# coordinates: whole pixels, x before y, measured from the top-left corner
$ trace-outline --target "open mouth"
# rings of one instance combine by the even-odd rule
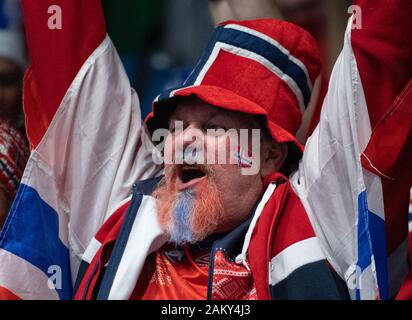
[[[202,168],[196,165],[182,165],[178,167],[177,174],[177,189],[180,190],[188,188],[193,186],[204,178],[206,177],[206,171]]]

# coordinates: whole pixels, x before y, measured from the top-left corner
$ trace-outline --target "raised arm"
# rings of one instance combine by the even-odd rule
[[[411,61],[412,53],[412,21],[411,17],[412,11],[412,2],[402,0],[398,1],[384,0],[377,1],[365,0],[355,0],[355,5],[361,8],[361,25],[355,19],[351,33],[351,43],[362,83],[366,101],[369,107],[369,115],[371,122],[371,127],[375,128],[378,122],[393,104],[396,98],[405,87],[412,77],[412,65]],[[355,8],[355,17],[358,15]]]
[[[385,232],[374,230],[376,235],[373,239],[375,247],[383,245],[379,238],[379,233],[386,234],[386,252],[382,252],[375,260],[382,265],[378,266],[379,271],[385,270],[385,257],[389,256],[386,264],[388,275],[388,294],[392,297],[399,286],[399,282],[405,272],[400,266],[405,265],[409,199],[410,188],[412,184],[412,169],[410,165],[412,161],[412,129],[412,36],[410,32],[412,28],[412,3],[408,1],[375,1],[359,0],[354,3],[362,8],[362,28],[352,30],[351,38],[352,46],[360,76],[369,116],[372,132],[367,145],[361,155],[361,161],[364,169],[380,178],[382,189]],[[382,284],[385,276],[378,273],[378,279]]]
[[[412,118],[411,114],[410,91],[411,66],[410,62],[412,41],[411,37],[406,36],[411,28],[412,5],[406,1],[383,1],[362,0],[355,2],[356,7],[345,34],[344,47],[333,70],[319,125],[307,142],[299,173],[295,175],[293,184],[308,211],[317,234],[322,238],[329,260],[334,268],[347,282],[353,298],[363,299],[388,298],[395,294],[407,271],[407,205],[412,173],[405,164],[411,156],[410,135]]]
[[[383,192],[388,254],[392,254],[406,238],[407,215],[409,204],[409,192],[412,182],[412,171],[409,165],[412,161],[411,131],[412,115],[411,101],[412,97],[412,36],[410,32],[412,28],[412,3],[408,1],[372,1],[360,0],[356,3],[362,7],[363,28],[352,30],[352,45],[360,75],[369,115],[372,130],[371,138],[362,154],[362,163],[363,167],[381,178]]]
[[[83,252],[98,229],[107,217],[127,202],[133,182],[156,175],[159,169],[152,163],[151,152],[152,145],[142,124],[139,101],[136,93],[130,86],[129,80],[110,38],[106,35],[100,0],[25,0],[23,4],[30,52],[31,64],[24,81],[24,106],[32,151],[19,190],[0,238],[0,298],[2,286],[14,295],[24,299],[69,299],[72,295],[72,287]],[[61,286],[50,291],[48,283],[51,268],[60,267]]]
[[[44,0],[23,0],[23,11],[30,58],[30,66],[26,74],[24,93],[24,102],[27,131],[32,147],[36,147],[43,136],[71,83],[86,60],[105,38],[106,34],[104,18],[100,0],[58,0],[54,1]]]

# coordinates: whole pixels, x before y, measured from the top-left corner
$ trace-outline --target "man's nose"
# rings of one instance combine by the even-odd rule
[[[177,153],[185,154],[190,151],[191,157],[195,157],[197,153],[202,151],[204,148],[205,139],[204,134],[196,125],[192,124],[183,129],[179,134],[175,136],[175,146]]]
[[[196,142],[204,141],[203,140],[203,132],[194,124],[190,124],[190,125],[183,129],[182,133],[183,143],[182,147],[185,149],[189,146]]]

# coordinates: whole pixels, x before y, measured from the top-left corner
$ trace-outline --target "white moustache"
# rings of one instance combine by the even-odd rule
[[[180,150],[176,151],[175,155],[175,159],[174,163],[177,164],[187,164],[191,165],[200,164],[205,164],[205,160],[203,152],[199,151],[198,151],[194,148],[189,147],[184,150],[184,151]]]

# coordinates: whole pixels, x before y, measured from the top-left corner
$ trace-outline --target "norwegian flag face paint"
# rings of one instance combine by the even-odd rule
[[[238,151],[233,154],[233,158],[236,162],[239,167],[244,168],[251,168],[253,165],[252,154],[249,150],[245,150],[245,149],[239,146],[238,149]]]
[[[239,138],[238,143],[233,145],[230,150],[231,154],[231,163],[237,165],[241,170],[241,175],[255,175],[259,173],[260,168],[261,138],[261,134],[260,129],[239,129]]]

